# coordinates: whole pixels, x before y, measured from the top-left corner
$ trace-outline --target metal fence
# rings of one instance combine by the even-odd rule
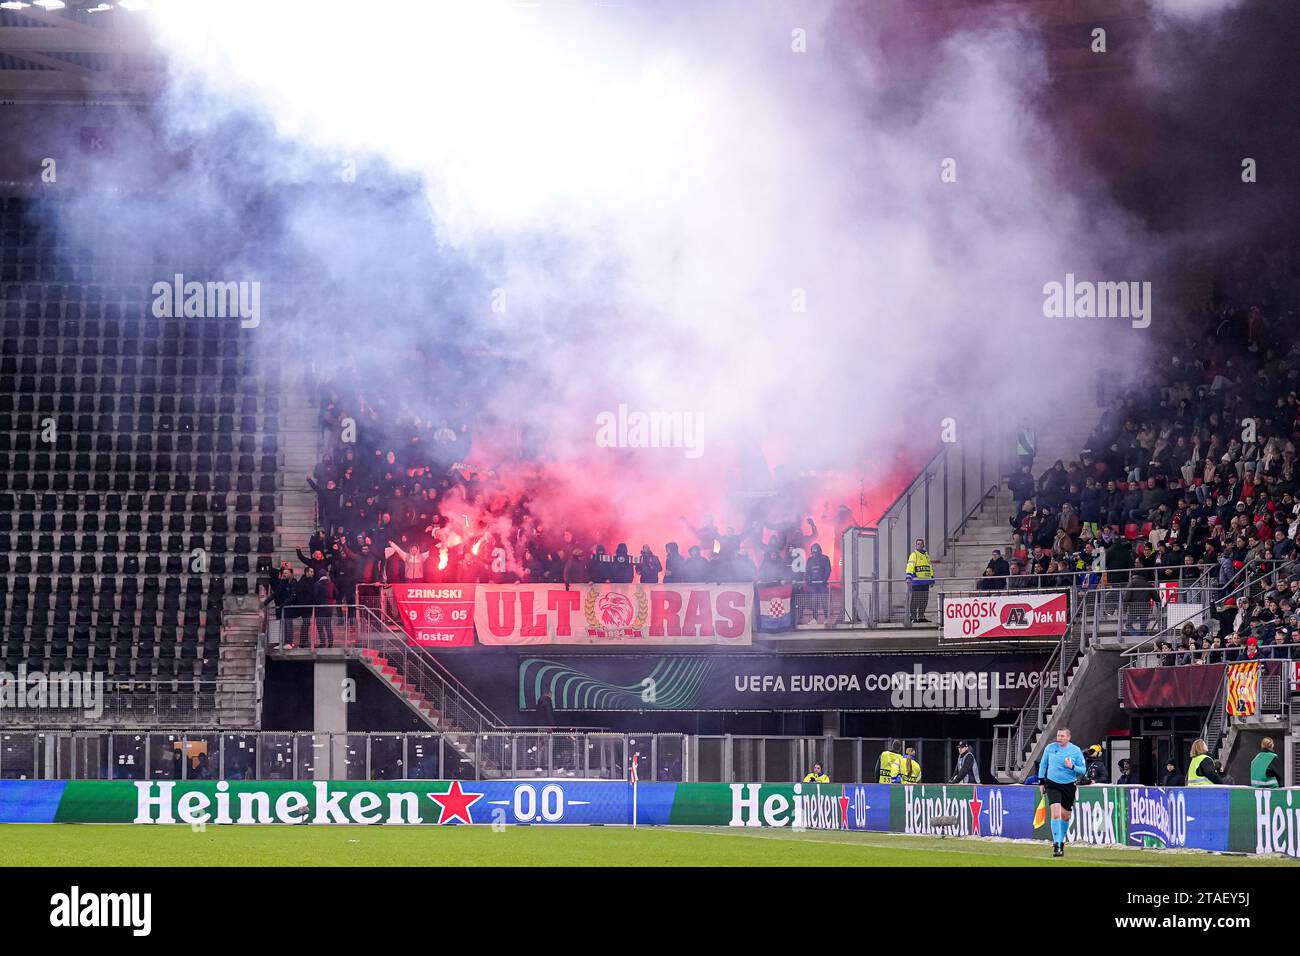
[[[272,617],[265,621],[267,650],[335,650],[370,663],[392,665],[404,683],[430,709],[428,715],[438,721],[440,729],[476,732],[504,729],[505,723],[497,716],[424,647],[412,643],[396,621],[365,605],[321,605],[295,607],[296,617]]]
[[[0,779],[165,780],[322,780],[583,778],[620,780],[628,777],[632,756],[637,754],[639,778],[644,781],[789,782],[799,780],[818,762],[834,782],[875,782],[877,759],[890,741],[872,738],[550,732],[465,734],[407,733],[274,733],[162,732],[143,729],[129,732],[0,732]],[[925,739],[906,741],[916,748],[924,782],[947,782],[955,769],[955,739]],[[972,741],[985,780],[991,754],[990,741]]]

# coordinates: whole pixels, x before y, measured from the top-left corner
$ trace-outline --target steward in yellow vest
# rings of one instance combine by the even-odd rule
[[[1214,762],[1208,754],[1208,747],[1204,740],[1198,738],[1191,746],[1191,758],[1187,774],[1187,787],[1197,786],[1222,785],[1226,782],[1218,772]]]
[[[883,751],[878,759],[876,767],[877,782],[884,784],[900,782],[902,771],[903,754],[899,752],[902,748],[902,742],[898,740],[892,740],[889,748]]]
[[[905,784],[918,784],[921,779],[921,766],[915,758],[915,748],[908,746],[900,764],[900,772],[901,782]]]
[[[924,539],[916,539],[914,550],[908,557],[905,571],[909,592],[909,623],[929,623],[925,613],[929,598],[929,590],[935,581],[932,563]]]
[[[803,783],[816,783],[821,784],[830,783],[830,779],[828,775],[824,773],[822,764],[815,763],[812,771],[805,775],[803,779]]]

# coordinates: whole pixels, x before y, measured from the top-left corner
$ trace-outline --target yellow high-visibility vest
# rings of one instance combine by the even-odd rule
[[[810,772],[803,778],[803,782],[808,783],[820,783],[818,784],[830,783],[830,779],[828,775],[823,772],[823,773],[819,775],[814,772]]]
[[[880,769],[877,783],[887,784],[893,782],[894,778],[900,776],[900,765],[903,756],[886,749],[880,756]]]
[[[918,580],[934,580],[934,574],[929,554],[914,550],[909,556],[906,567],[906,574],[914,577]]]
[[[1203,763],[1210,760],[1209,754],[1202,754],[1192,759],[1189,766],[1187,776],[1187,786],[1212,786],[1213,782],[1200,774],[1200,769]]]
[[[904,756],[900,766],[902,782],[906,784],[915,784],[920,782],[921,776],[921,765],[914,759]]]

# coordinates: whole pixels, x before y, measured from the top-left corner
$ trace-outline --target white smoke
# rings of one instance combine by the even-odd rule
[[[1220,16],[1242,6],[1242,0],[1148,0],[1154,11],[1160,16],[1176,21],[1187,23]]]
[[[695,411],[708,423],[702,462],[657,457],[608,489],[627,508],[648,513],[691,508],[647,488],[720,486],[737,449],[759,444],[772,464],[847,464],[937,444],[941,418],[1002,417],[1071,400],[1080,383],[1062,370],[1142,361],[1143,336],[1121,321],[1044,319],[1042,286],[1069,273],[1096,279],[1149,280],[1139,232],[1053,138],[1039,104],[1048,79],[1034,31],[1022,22],[955,34],[917,59],[897,55],[883,21],[844,5],[694,4],[679,9],[414,0],[363,6],[342,0],[295,4],[239,0],[183,0],[158,5],[152,23],[172,70],[164,111],[174,141],[202,144],[226,136],[236,118],[256,116],[290,147],[270,159],[221,150],[223,181],[281,182],[285,222],[296,243],[311,251],[336,302],[358,310],[371,294],[389,310],[349,348],[358,353],[418,341],[451,313],[523,364],[547,373],[544,394],[498,383],[495,411],[543,433],[556,455],[592,458],[594,414],[619,406]],[[299,185],[328,178],[350,160],[365,177],[407,175],[421,183],[428,212],[423,242],[411,215],[339,220],[333,207]],[[401,290],[407,270],[393,259],[461,262],[436,304]],[[372,255],[341,256],[360,236],[373,236]],[[946,160],[955,163],[956,182],[940,180]],[[503,295],[504,313],[491,310],[492,293]]]

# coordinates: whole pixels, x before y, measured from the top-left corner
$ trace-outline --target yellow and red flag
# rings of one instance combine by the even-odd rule
[[[1040,790],[1033,820],[1033,828],[1037,829],[1047,824],[1047,804],[1045,794]]]
[[[1260,663],[1256,660],[1228,665],[1228,689],[1226,701],[1226,711],[1231,716],[1254,716],[1257,708]]]

